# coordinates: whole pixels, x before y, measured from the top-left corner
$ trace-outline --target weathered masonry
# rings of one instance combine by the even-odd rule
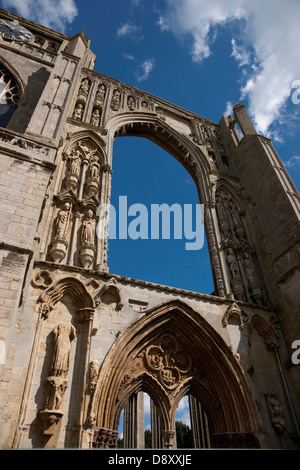
[[[292,359],[294,341],[300,340],[299,217],[299,195],[270,140],[257,134],[243,104],[234,106],[234,116],[223,116],[217,124],[154,96],[94,71],[95,56],[90,49],[90,42],[82,33],[69,37],[0,9],[0,150],[1,168],[0,181],[1,203],[0,337],[1,343],[0,385],[0,448],[116,448],[120,418],[124,415],[124,447],[143,448],[143,394],[150,395],[152,443],[154,448],[176,448],[175,412],[183,396],[189,397],[194,448],[299,448],[300,367]],[[205,209],[205,227],[215,288],[214,295],[206,295],[111,274],[107,262],[108,238],[107,225],[103,224],[101,236],[96,236],[98,205],[110,203],[113,145],[114,139],[123,136],[146,137],[175,157],[192,176]]]

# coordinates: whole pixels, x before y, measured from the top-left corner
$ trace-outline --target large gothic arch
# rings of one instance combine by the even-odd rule
[[[131,395],[140,391],[148,393],[155,404],[160,419],[162,436],[168,436],[168,442],[164,441],[165,447],[173,447],[171,435],[175,435],[175,413],[180,400],[185,394],[191,394],[201,403],[209,419],[214,447],[222,446],[224,436],[234,436],[235,447],[242,447],[246,445],[245,436],[248,446],[259,447],[260,419],[250,388],[243,371],[236,358],[217,332],[195,311],[179,299],[153,308],[133,322],[115,343],[107,355],[101,367],[90,411],[89,423],[93,424],[96,435],[104,429],[117,433],[120,414]]]
[[[157,114],[139,114],[131,112],[119,114],[111,119],[106,123],[108,130],[108,158],[110,163],[112,163],[113,155],[113,139],[116,137],[128,136],[143,137],[151,141],[174,157],[190,174],[196,185],[200,201],[202,204],[211,198],[210,187],[210,174],[212,170],[212,166],[209,160],[207,151],[195,143],[191,138],[160,118]]]

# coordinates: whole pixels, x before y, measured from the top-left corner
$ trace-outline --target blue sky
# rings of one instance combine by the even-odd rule
[[[299,59],[300,41],[299,29],[300,19],[300,4],[299,0],[203,0],[56,0],[0,0],[0,6],[35,21],[72,36],[82,29],[91,40],[91,49],[97,56],[95,70],[151,93],[216,122],[225,114],[231,113],[231,106],[241,101],[245,104],[259,132],[271,138],[298,189],[300,185],[300,152],[299,143],[300,103],[300,63]],[[112,202],[116,207],[119,195],[127,195],[129,204],[176,203],[197,204],[198,200],[195,186],[189,175],[175,159],[149,141],[143,139],[126,137],[116,139],[113,158]],[[200,292],[212,293],[213,287],[206,245],[199,251],[186,251],[182,240],[110,240],[108,261],[110,272]]]

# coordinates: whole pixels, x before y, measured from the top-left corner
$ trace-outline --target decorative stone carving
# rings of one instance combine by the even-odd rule
[[[258,305],[262,305],[262,291],[254,263],[251,256],[253,251],[246,237],[246,234],[242,219],[243,212],[239,208],[233,197],[225,187],[220,187],[216,194],[216,208],[220,231],[222,236],[221,247],[225,252],[227,262],[231,278],[230,280],[232,291],[236,299],[240,300],[253,301]]]
[[[116,88],[113,92],[113,95],[111,101],[111,109],[115,111],[118,111],[120,106],[121,100],[121,94],[119,90],[117,89]]]
[[[102,85],[99,85],[96,95],[94,103],[94,108],[96,108],[101,109],[103,106],[106,92],[106,88],[104,84],[100,84]]]
[[[75,191],[78,185],[79,179],[80,178],[81,162],[82,156],[80,151],[79,148],[74,148],[70,154],[67,158],[67,162],[66,173],[65,183],[66,189],[71,189]]]
[[[123,304],[122,299],[120,286],[119,285],[115,278],[111,278],[109,281],[102,286],[96,296],[95,300],[96,304],[99,304],[104,297],[107,297],[107,294],[110,294],[110,298],[114,301],[116,302],[116,306],[117,310],[119,310],[123,308]]]
[[[265,395],[267,402],[271,420],[271,422],[275,430],[278,434],[282,434],[286,428],[286,424],[283,415],[283,409],[278,399],[276,394],[270,393]]]
[[[91,394],[93,394],[95,389],[99,374],[99,363],[97,360],[93,360],[90,364],[90,380],[89,389]]]
[[[51,375],[46,378],[46,392],[45,409],[39,412],[41,418],[44,423],[44,435],[53,435],[57,424],[63,415],[62,407],[63,397],[68,384],[66,377],[69,370],[70,358],[70,343],[75,339],[76,335],[75,328],[70,323],[62,322],[55,327],[53,331],[55,339],[53,355],[51,367]]]
[[[229,306],[223,316],[222,321],[223,326],[225,327],[228,325],[228,321],[231,316],[235,317],[237,318],[240,325],[241,330],[242,329],[244,328],[244,324],[242,316],[242,312],[241,310],[235,302]]]
[[[44,271],[41,271],[37,274],[36,275],[32,281],[32,284],[36,287],[42,288],[46,288],[50,285],[52,284],[53,280],[48,271],[42,270]]]
[[[92,210],[88,210],[86,216],[85,220],[83,221],[81,233],[80,248],[80,253],[79,257],[81,263],[84,268],[89,268],[94,261],[95,251],[96,250],[95,245],[95,225],[96,223],[94,219],[94,214]]]
[[[186,352],[179,348],[177,341],[171,334],[165,334],[159,338],[158,344],[154,344],[148,347],[145,352],[145,362],[148,369],[156,374],[157,378],[164,387],[171,390],[177,387],[183,376],[189,372],[191,368],[191,358]]]
[[[54,237],[51,243],[52,247],[50,251],[50,255],[54,262],[57,263],[61,261],[65,257],[68,244],[67,237],[70,224],[72,217],[72,209],[71,204],[67,202],[64,205],[63,209],[60,210],[54,223]]]
[[[51,376],[66,377],[67,373],[69,369],[70,357],[70,343],[74,340],[76,336],[76,332],[74,326],[69,323],[65,322],[61,322],[55,327],[53,331],[55,338],[55,344],[52,363],[51,368]]]
[[[97,109],[94,109],[91,117],[91,121],[90,121],[92,125],[97,126],[99,126],[101,114],[100,116],[100,110],[96,108]]]
[[[135,105],[136,106],[134,97],[131,95],[129,95],[127,99],[127,104],[128,108],[132,111],[135,109]]]
[[[96,428],[94,432],[93,445],[94,448],[116,448],[117,444],[118,435],[118,431],[113,430],[101,427],[100,428]]]
[[[82,103],[78,103],[74,109],[73,118],[77,120],[82,120],[83,113],[84,109],[84,107]]]
[[[95,155],[93,155],[90,160],[90,163],[88,177],[86,183],[86,194],[89,196],[95,194],[95,196],[98,192],[99,188],[100,168],[99,158]]]

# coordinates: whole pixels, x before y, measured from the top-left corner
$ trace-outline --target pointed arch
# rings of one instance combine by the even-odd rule
[[[175,300],[156,307],[149,310],[129,326],[123,335],[118,339],[109,352],[101,367],[91,409],[91,415],[95,417],[95,424],[101,427],[117,430],[119,413],[134,390],[147,392],[157,405],[159,414],[165,430],[174,427],[176,409],[181,398],[188,393],[193,394],[202,404],[210,420],[212,433],[257,431],[259,427],[259,415],[245,375],[238,362],[224,341],[211,325],[189,306],[180,300]],[[164,370],[156,368],[155,354],[172,357]],[[175,345],[172,354],[170,343]],[[163,372],[167,372],[165,379]]]
[[[1,57],[0,62],[0,127],[7,127],[13,115],[19,104],[24,93],[24,86],[22,81],[19,75],[15,69],[5,60]]]
[[[85,286],[82,282],[75,278],[71,277],[67,277],[60,280],[54,285],[49,287],[43,294],[40,299],[40,303],[41,302],[48,305],[52,308],[66,295],[70,296],[79,309],[94,309],[95,307],[94,300],[87,290]]]
[[[78,144],[80,147],[80,143],[86,141],[90,141],[95,147],[93,151],[100,153],[100,157],[102,164],[107,163],[106,158],[106,143],[97,133],[92,130],[87,131],[83,130],[73,134],[66,144],[64,148],[64,153],[67,154],[71,152]],[[85,150],[81,147],[81,151],[85,154]]]
[[[106,124],[109,129],[108,142],[108,156],[110,163],[112,160],[112,144],[114,137],[125,136],[143,137],[151,141],[163,149],[179,161],[189,173],[195,182],[199,194],[199,198],[202,203],[211,198],[207,191],[210,188],[209,175],[212,169],[206,149],[195,144],[193,140],[176,129],[160,118],[156,114],[150,115],[147,113],[120,113],[114,117]]]

